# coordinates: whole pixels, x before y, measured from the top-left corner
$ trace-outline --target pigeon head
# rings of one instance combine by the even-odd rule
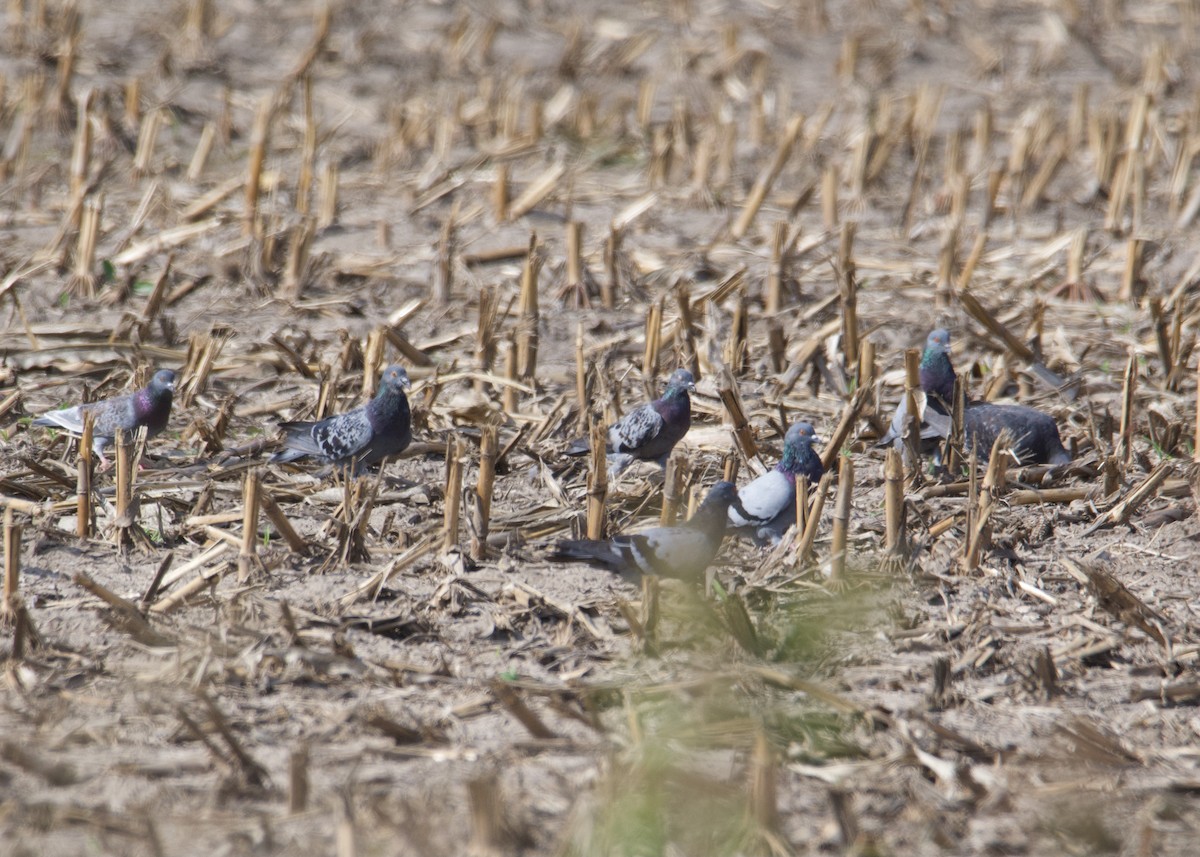
[[[815,427],[810,423],[801,421],[791,426],[784,437],[785,446],[811,445],[811,443],[820,441],[820,437],[817,437]]]
[[[934,330],[928,335],[919,368],[921,388],[927,393],[939,397],[947,407],[952,403],[956,376],[949,357],[950,341],[950,334],[948,330],[940,328]]]
[[[676,370],[669,376],[666,391],[663,397],[669,399],[686,392],[696,392],[696,387],[694,377],[690,371],[683,368]]]
[[[173,370],[165,369],[157,371],[151,379],[150,388],[153,392],[157,393],[168,392],[173,393],[175,389],[177,375]]]
[[[387,367],[384,371],[381,380],[381,384],[380,391],[405,391],[411,389],[411,383],[405,369],[401,366],[397,365],[392,365]]]

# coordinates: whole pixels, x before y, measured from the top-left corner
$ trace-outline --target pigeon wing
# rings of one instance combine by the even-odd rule
[[[652,405],[647,404],[631,412],[609,428],[608,437],[611,452],[620,453],[636,452],[658,436],[664,425],[664,419]]]
[[[715,545],[706,533],[699,530],[677,527],[656,527],[641,533],[615,537],[612,541],[614,547],[626,557],[627,564],[640,570],[644,573],[676,577],[689,577],[703,572],[715,555]]]
[[[315,423],[284,423],[280,426],[288,433],[284,444],[289,450],[326,459],[331,462],[346,460],[360,453],[372,440],[373,432],[364,410],[359,409]]]

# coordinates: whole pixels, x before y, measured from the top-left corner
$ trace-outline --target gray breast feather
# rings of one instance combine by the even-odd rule
[[[776,470],[771,470],[742,488],[738,493],[743,507],[752,518],[747,519],[731,505],[728,510],[728,519],[731,526],[743,527],[768,523],[788,508],[793,506],[795,499],[795,487],[783,474]]]

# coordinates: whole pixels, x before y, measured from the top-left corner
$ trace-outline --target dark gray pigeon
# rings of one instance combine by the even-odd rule
[[[796,518],[796,479],[803,476],[810,483],[818,483],[825,472],[820,457],[812,447],[813,442],[819,440],[811,423],[799,422],[790,427],[785,436],[782,458],[774,468],[741,488],[738,493],[741,503],[741,510],[731,505],[728,511],[728,522],[735,532],[752,537],[760,544],[777,544]]]
[[[688,579],[699,579],[716,556],[726,531],[728,509],[740,506],[737,489],[732,482],[719,482],[713,486],[696,512],[686,523],[677,526],[652,528],[636,534],[623,534],[607,540],[565,540],[559,542],[550,558],[557,560],[580,560],[625,572],[636,572]]]
[[[103,451],[114,439],[119,429],[131,434],[145,425],[148,439],[160,434],[168,423],[177,373],[163,368],[155,373],[148,386],[131,394],[45,413],[33,421],[32,425],[60,427],[74,435],[82,435],[85,412],[93,414],[93,450],[99,457],[102,468],[108,464]]]
[[[975,448],[980,456],[987,456],[1001,431],[1007,427],[1014,440],[1013,451],[1022,463],[1068,464],[1072,459],[1063,446],[1057,426],[1052,417],[1030,407],[979,402],[968,402],[964,411],[964,438],[967,451]],[[929,334],[920,365],[921,385],[926,397],[921,433],[923,453],[949,435],[951,428],[950,412],[956,375],[949,358],[950,334],[944,329],[937,329]],[[901,449],[908,421],[906,399],[902,398],[890,428],[878,445],[893,443]]]
[[[283,463],[310,457],[321,463],[342,467],[353,465],[355,475],[359,475],[371,465],[403,451],[411,441],[411,424],[409,404],[405,392],[411,385],[405,369],[394,364],[383,371],[379,392],[368,403],[347,413],[316,421],[283,422],[279,424],[285,433],[283,450],[271,456],[270,463]]]
[[[637,461],[653,461],[664,467],[674,447],[687,433],[691,424],[690,392],[696,391],[693,373],[680,367],[668,379],[666,390],[660,398],[645,404],[621,418],[608,429],[606,449],[610,476],[615,476]],[[573,442],[566,452],[570,455],[582,455],[589,451],[588,440],[582,439]]]

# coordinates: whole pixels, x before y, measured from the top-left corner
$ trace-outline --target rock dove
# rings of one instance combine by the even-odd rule
[[[1022,463],[1068,464],[1072,458],[1063,446],[1057,426],[1052,417],[1029,407],[978,402],[968,402],[964,411],[964,437],[966,449],[977,449],[979,455],[986,456],[1002,430],[1007,428],[1013,438],[1013,451]],[[921,431],[923,452],[929,441],[939,440],[948,436],[951,429],[949,415],[956,375],[949,358],[950,334],[944,329],[937,329],[929,334],[920,365],[920,379],[926,402]],[[890,442],[901,448],[908,420],[906,400],[902,399],[888,433],[879,441],[880,446]]]
[[[627,414],[609,428],[606,447],[610,476],[615,476],[636,461],[653,461],[664,467],[674,446],[685,436],[691,426],[691,410],[689,392],[695,392],[694,378],[690,370],[679,368],[669,377],[666,389],[661,398],[648,403]],[[566,452],[570,455],[580,455],[589,451],[588,440],[581,439],[573,442]]]
[[[93,414],[93,450],[99,457],[102,468],[108,465],[103,451],[114,439],[119,429],[131,434],[145,425],[148,439],[160,434],[168,423],[177,373],[163,368],[155,373],[148,386],[131,394],[45,413],[33,421],[34,426],[52,426],[64,429],[74,435],[82,435],[85,412]]]
[[[580,560],[625,572],[637,572],[689,579],[699,579],[718,552],[726,530],[728,509],[740,507],[737,489],[732,482],[719,482],[713,486],[693,516],[685,524],[668,527],[657,527],[635,534],[623,534],[608,540],[561,540],[550,558],[558,560]]]
[[[384,369],[378,394],[368,403],[347,413],[316,421],[283,422],[279,424],[285,433],[283,450],[271,456],[270,463],[284,463],[310,456],[322,463],[343,467],[353,464],[355,476],[361,474],[369,466],[404,450],[411,442],[411,425],[409,404],[404,391],[411,387],[406,371],[401,366],[395,365]]]
[[[923,454],[930,452],[937,442],[949,435],[950,429],[949,413],[952,406],[956,376],[949,357],[950,335],[946,329],[935,329],[928,336],[919,367],[921,389],[925,394],[925,409],[922,415],[921,434]],[[898,449],[902,448],[905,434],[908,428],[907,395],[901,398],[888,432],[878,441],[877,446],[884,446],[894,443]]]
[[[798,422],[789,428],[785,436],[782,458],[774,468],[741,488],[738,493],[742,509],[731,506],[728,511],[729,525],[737,531],[753,537],[761,544],[778,543],[788,528],[794,524],[796,517],[796,478],[803,475],[810,483],[818,483],[824,471],[821,459],[811,446],[817,439],[813,425],[807,422]]]

